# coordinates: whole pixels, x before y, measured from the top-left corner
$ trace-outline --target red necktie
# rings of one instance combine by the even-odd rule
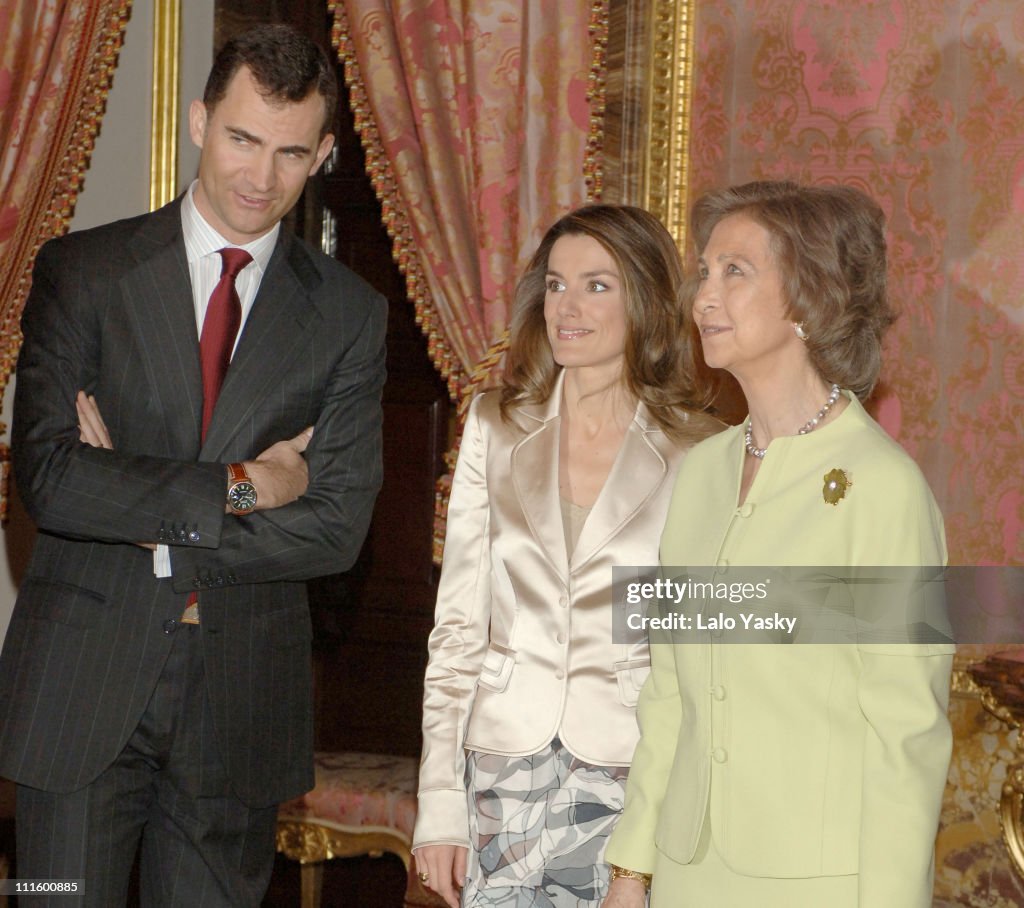
[[[208,426],[231,358],[231,354],[241,321],[241,306],[235,285],[236,276],[253,259],[249,253],[239,248],[227,247],[219,251],[223,261],[221,278],[211,294],[203,324],[200,340],[200,353],[203,388],[202,438],[204,442]],[[197,592],[191,592],[188,597],[185,611],[180,619],[182,623],[199,624]]]
[[[219,250],[223,260],[222,274],[209,300],[200,338],[200,352],[203,392],[202,437],[203,441],[231,358],[231,354],[241,321],[241,306],[235,285],[236,277],[245,266],[252,261],[251,255],[243,249],[229,247]]]

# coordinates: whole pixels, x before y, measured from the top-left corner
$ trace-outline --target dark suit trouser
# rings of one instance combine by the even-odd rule
[[[178,624],[168,660],[145,713],[120,757],[89,786],[66,795],[19,786],[17,792],[17,867],[19,879],[84,879],[84,896],[19,897],[19,904],[31,908],[38,906],[114,908],[125,904],[130,872],[140,844],[140,893],[143,906],[201,906],[205,908],[259,906],[273,868],[276,807],[251,809],[233,796],[218,753],[205,688],[199,628]]]

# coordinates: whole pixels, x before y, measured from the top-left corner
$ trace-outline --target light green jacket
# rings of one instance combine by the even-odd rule
[[[638,714],[642,733],[631,770],[625,811],[606,852],[610,862],[646,872],[654,870],[655,847],[679,864],[691,861],[707,815],[715,846],[732,871],[751,876],[782,877],[859,874],[859,901],[864,908],[925,908],[931,904],[934,841],[951,750],[951,733],[946,714],[953,647],[947,644],[918,645],[665,643],[652,633],[652,672],[641,694]],[[774,439],[742,508],[736,505],[745,450],[741,426],[696,445],[680,469],[662,541],[661,558],[664,565],[942,565],[947,560],[942,518],[920,470],[849,394],[850,404],[836,420],[810,435]],[[834,506],[823,498],[824,476],[837,467],[853,482]]]

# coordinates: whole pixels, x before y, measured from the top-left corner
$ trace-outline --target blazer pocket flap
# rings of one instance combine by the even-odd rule
[[[23,583],[18,595],[18,606],[26,611],[28,617],[50,621],[82,629],[93,628],[99,621],[107,601],[105,596],[97,592],[60,581],[29,577]]]
[[[478,680],[479,686],[494,692],[501,692],[506,689],[515,663],[515,652],[505,647],[495,644],[491,644],[485,656]]]
[[[639,693],[650,673],[650,658],[625,660],[614,663],[614,667],[618,684],[620,699],[624,705],[632,707],[637,705]]]

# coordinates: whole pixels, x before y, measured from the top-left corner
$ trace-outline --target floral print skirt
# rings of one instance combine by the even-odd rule
[[[468,879],[462,894],[463,908],[597,908],[607,893],[609,870],[604,861],[604,848],[623,806],[628,767],[593,766],[575,758],[556,738],[547,748],[529,757],[509,757],[470,751],[467,756],[467,786],[469,802],[471,846],[468,863]]]

